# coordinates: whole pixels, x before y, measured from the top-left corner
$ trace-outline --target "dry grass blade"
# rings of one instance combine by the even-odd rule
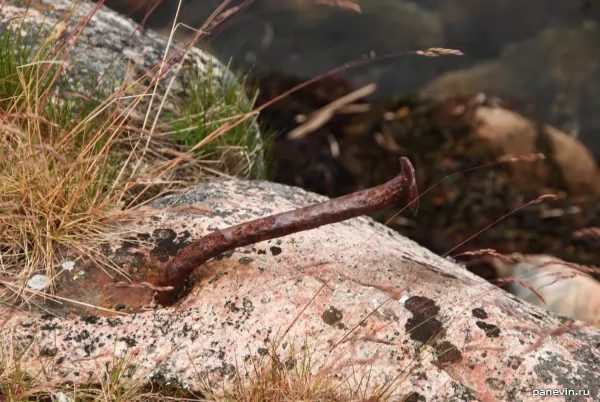
[[[460,56],[465,55],[460,50],[443,48],[427,48],[429,49],[415,51],[415,54],[427,57],[435,57],[449,55],[456,56]]]
[[[573,237],[577,239],[592,239],[596,241],[600,241],[600,227],[591,227],[587,228],[581,229],[573,233]]]
[[[498,158],[497,157],[497,162],[502,163],[525,162],[533,162],[546,159],[545,155],[541,153],[528,153],[530,154],[525,154],[517,156],[509,155],[504,155]]]
[[[447,256],[453,251],[457,249],[467,243],[475,237],[487,230],[493,226],[507,217],[521,210],[530,206],[538,204],[547,200],[555,199],[557,195],[551,194],[545,194],[524,204],[504,215],[495,220],[491,223],[466,239],[443,254],[443,258]]]
[[[543,332],[530,328],[521,327],[517,327],[517,329],[532,332],[539,337],[538,338],[535,343],[526,349],[520,355],[523,356],[539,348],[543,345],[544,341],[551,337],[556,337],[576,331],[576,330],[582,326],[578,325],[575,325],[572,320],[568,320],[556,329]]]
[[[546,304],[546,300],[544,298],[534,286],[530,282],[514,277],[510,276],[510,277],[503,278],[493,281],[498,284],[516,283],[522,286],[527,289],[533,294],[544,304]]]
[[[352,1],[346,0],[313,0],[315,4],[319,4],[326,5],[333,7],[340,8],[356,12],[362,12],[360,5]]]

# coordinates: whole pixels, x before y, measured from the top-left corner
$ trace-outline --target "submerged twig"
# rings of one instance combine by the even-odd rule
[[[180,250],[176,257],[166,265],[156,285],[160,287],[174,287],[169,291],[160,291],[156,293],[155,300],[164,306],[173,304],[184,286],[186,280],[196,268],[211,258],[232,249],[341,221],[378,211],[397,204],[403,196],[408,196],[410,204],[416,209],[418,193],[412,165],[407,158],[403,157],[399,159],[402,166],[402,173],[386,183],[372,188],[302,208],[261,218],[211,233]]]

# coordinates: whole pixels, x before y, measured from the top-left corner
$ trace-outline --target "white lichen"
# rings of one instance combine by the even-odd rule
[[[52,282],[48,276],[39,274],[37,274],[33,276],[27,281],[27,286],[32,289],[37,290],[42,290],[50,286]]]
[[[63,265],[61,265],[64,270],[71,271],[74,269],[75,265],[74,261],[66,261],[61,264]]]

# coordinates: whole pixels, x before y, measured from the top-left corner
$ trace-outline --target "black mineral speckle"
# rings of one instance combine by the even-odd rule
[[[133,253],[132,254],[132,259],[130,263],[133,267],[141,268],[142,267],[146,264],[146,261],[145,254],[141,252],[135,252]]]
[[[516,356],[510,356],[508,361],[508,365],[511,369],[515,370],[519,368],[524,359],[522,357]]]
[[[485,333],[486,337],[491,338],[498,338],[501,332],[499,328],[495,325],[491,324],[488,324],[483,321],[477,321],[476,324],[479,328],[485,331]]]
[[[440,333],[442,329],[442,324],[439,320],[435,319],[425,320],[418,318],[413,317],[407,320],[405,327],[410,334],[411,339],[418,341],[422,343],[427,343],[431,339]]]
[[[45,331],[49,331],[62,328],[63,327],[56,323],[46,323],[41,326],[41,329]]]
[[[413,317],[409,318],[406,323],[405,326],[406,331],[410,334],[411,339],[424,343],[426,343],[441,332],[443,327],[441,321],[435,317],[439,311],[439,307],[430,299],[418,296],[413,296],[406,301],[404,305],[407,309],[413,313]]]
[[[485,381],[488,386],[492,389],[499,391],[506,389],[506,385],[505,381],[497,378],[490,377],[485,380]]]
[[[232,376],[236,373],[236,369],[234,365],[224,363],[224,364],[216,370],[223,376]]]
[[[284,365],[287,370],[291,370],[295,368],[296,367],[298,363],[297,359],[293,357],[289,357],[289,358],[285,360]]]
[[[214,257],[213,260],[219,261],[225,258],[229,258],[234,254],[235,250],[228,250]]]
[[[86,353],[87,356],[91,356],[93,352],[94,352],[96,348],[93,344],[94,343],[92,343],[84,345],[84,348],[83,348]]]
[[[191,233],[189,230],[185,230],[181,232],[178,237],[179,237],[179,243],[186,242],[191,237]],[[184,226],[185,228],[185,225]]]
[[[186,240],[190,235],[188,231],[183,232],[181,238],[177,240],[177,233],[171,229],[160,228],[162,229],[155,229],[152,233],[152,238],[156,245],[154,249],[149,253],[159,261],[164,262],[168,261],[169,257],[175,256],[179,250],[189,245],[189,241]]]
[[[463,385],[458,382],[454,381],[450,383],[450,384],[453,389],[453,400],[460,401],[476,401],[481,399],[477,397],[477,393],[474,390]]]
[[[473,316],[476,318],[482,319],[486,319],[488,318],[488,314],[487,313],[484,309],[480,308],[474,308],[472,311]]]
[[[270,250],[273,256],[276,256],[282,253],[282,249],[280,247],[276,246],[272,246],[271,248],[270,246]]]
[[[451,343],[447,341],[444,341],[436,344],[435,349],[437,357],[437,363],[442,367],[455,363],[462,361],[462,355],[456,346]]]
[[[243,301],[244,312],[249,313],[253,312],[254,309],[252,301],[248,298],[244,298]]]
[[[129,347],[133,347],[136,346],[137,342],[133,337],[129,336],[124,336],[120,338],[119,339],[119,340],[125,342]]]
[[[257,352],[260,356],[264,356],[268,355],[269,352],[267,348],[259,348],[257,351]]]
[[[57,354],[57,350],[56,348],[44,346],[40,351],[40,356],[43,357],[53,357]]]
[[[330,306],[327,310],[323,312],[322,317],[323,321],[327,324],[331,326],[335,326],[342,321],[343,317],[343,315],[342,311],[332,306]]]
[[[238,261],[239,263],[244,265],[248,265],[254,261],[251,257],[241,257]]]
[[[93,325],[98,323],[100,321],[100,317],[91,315],[87,316],[82,317],[82,321],[88,324],[89,324]]]
[[[121,325],[121,319],[119,318],[108,317],[106,320],[107,324],[114,328],[115,327],[118,325]]]
[[[403,399],[403,401],[408,402],[417,402],[426,401],[426,398],[422,395],[416,392],[413,392],[407,396]]]
[[[423,315],[427,317],[434,317],[438,313],[440,308],[437,306],[433,300],[424,297],[418,296],[414,296],[405,301],[404,307],[414,314]]]
[[[177,237],[177,233],[173,230],[168,228],[164,229],[165,228],[158,228],[160,229],[155,229],[152,233],[152,238],[158,241],[167,240],[173,240]]]
[[[77,335],[74,339],[76,340],[74,341],[80,342],[90,337],[90,333],[86,330],[85,329]]]
[[[540,315],[535,313],[530,313],[533,317],[539,320],[541,320],[544,318]]]
[[[229,309],[232,313],[238,313],[240,310],[241,309],[236,306],[235,302],[227,301],[225,304],[225,308]]]
[[[394,310],[390,308],[385,308],[382,312],[381,314],[384,318],[385,320],[390,321],[397,321],[399,318],[396,314]]]
[[[146,258],[144,254],[140,252],[131,252],[132,248],[137,246],[137,238],[129,241],[123,241],[120,248],[116,249],[113,255],[113,262],[122,268],[126,264],[136,267],[140,267],[146,264]]]

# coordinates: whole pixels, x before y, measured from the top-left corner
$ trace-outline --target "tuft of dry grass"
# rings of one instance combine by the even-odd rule
[[[46,367],[38,373],[32,374],[27,367],[27,352],[34,350],[38,354],[51,353],[47,350],[36,350],[36,345],[17,345],[4,340],[0,344],[0,400],[17,401],[111,401],[138,401],[159,400],[151,389],[146,389],[143,384],[133,378],[135,371],[135,356],[131,354],[119,358],[115,357],[110,367],[97,367],[97,371],[89,378],[78,384],[47,380],[54,368],[55,360],[50,361]]]
[[[243,378],[240,374],[240,369],[236,368],[235,386],[231,389],[224,391],[206,384],[203,394],[210,400],[241,401],[268,401],[313,400],[342,401],[357,400],[355,393],[350,389],[340,389],[339,385],[335,385],[327,376],[314,370],[312,358],[308,350],[306,343],[300,347],[296,345],[289,345],[289,351],[284,357],[278,353],[279,343],[273,341],[266,346],[268,351],[261,360],[250,362],[251,368],[249,378]]]
[[[124,130],[118,128],[121,123],[114,99],[120,95],[116,93],[94,108],[75,98],[57,99],[58,78],[62,70],[60,53],[52,53],[53,40],[43,40],[37,49],[25,42],[36,40],[35,34],[21,39],[14,31],[20,27],[11,27],[10,31],[2,33],[3,39],[0,49],[0,169],[0,246],[1,255],[0,274],[12,276],[14,280],[23,281],[36,272],[42,272],[51,279],[55,273],[55,255],[63,247],[87,248],[106,232],[110,221],[121,208],[111,200],[121,187],[115,184],[117,155],[114,151],[116,142]]]
[[[355,389],[334,384],[325,373],[315,372],[307,344],[298,347],[293,344],[288,344],[288,352],[282,357],[277,350],[279,343],[271,342],[267,347],[268,352],[261,358],[245,363],[247,376],[243,377],[239,374],[242,370],[236,369],[234,387],[226,389],[219,384],[211,383],[209,378],[200,379],[200,391],[192,392],[186,386],[151,372],[145,373],[142,377],[150,380],[145,382],[136,377],[140,368],[135,364],[136,356],[132,354],[114,358],[110,366],[100,367],[90,376],[79,383],[65,383],[47,380],[56,363],[52,360],[41,372],[33,374],[27,369],[25,356],[34,349],[39,355],[49,351],[36,350],[36,345],[16,345],[4,339],[0,344],[0,398],[5,397],[10,401],[50,400],[71,401],[163,401],[167,400],[188,401],[279,401],[302,400],[351,401],[365,400],[363,394],[367,392],[362,386]]]
[[[250,121],[252,102],[234,91],[235,83],[227,83],[227,90],[211,87],[212,79],[198,78],[198,83],[191,82],[190,105],[176,105],[176,109],[184,118],[169,115],[164,118],[173,132],[158,124],[161,114],[167,114],[165,105],[167,94],[157,93],[159,77],[153,71],[132,83],[124,83],[117,88],[95,88],[96,99],[90,99],[70,89],[61,77],[65,71],[65,61],[72,49],[69,40],[60,40],[65,33],[44,38],[31,30],[23,36],[23,21],[14,21],[8,31],[0,33],[0,286],[0,299],[14,303],[27,291],[26,280],[36,274],[43,274],[52,282],[62,253],[69,249],[106,265],[98,246],[115,238],[115,224],[132,216],[137,206],[169,191],[223,172],[256,177],[262,174],[259,161],[262,151],[260,139],[247,135],[249,127],[232,120]],[[166,56],[162,65],[156,67],[163,75],[178,64]],[[89,20],[83,20],[72,32],[70,40],[75,40]],[[185,132],[185,141],[178,141],[183,137],[177,132]],[[236,129],[232,136],[224,135]]]

